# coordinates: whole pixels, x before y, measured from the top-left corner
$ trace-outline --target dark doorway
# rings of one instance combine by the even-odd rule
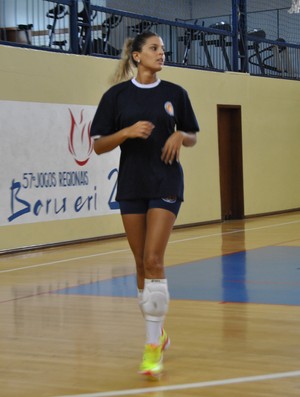
[[[218,133],[219,155],[220,179],[221,205],[221,216],[222,220],[236,219],[240,219],[244,218],[244,205],[243,180],[242,138],[241,115],[241,106],[235,105],[217,105],[218,121]]]

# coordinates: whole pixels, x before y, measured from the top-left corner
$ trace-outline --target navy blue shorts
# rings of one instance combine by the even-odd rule
[[[173,213],[177,216],[182,202],[175,198],[161,198],[159,199],[147,199],[129,200],[125,200],[119,201],[120,210],[122,215],[125,214],[146,214],[149,209],[154,208],[160,208],[165,209]]]

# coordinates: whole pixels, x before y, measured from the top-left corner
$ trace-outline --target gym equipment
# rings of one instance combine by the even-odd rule
[[[191,47],[192,41],[197,40],[200,46],[202,46],[206,57],[207,63],[209,68],[214,69],[215,67],[213,63],[210,51],[210,46],[220,47],[224,58],[227,70],[232,70],[228,55],[225,47],[231,46],[231,42],[226,40],[228,36],[225,32],[231,32],[231,25],[226,22],[221,21],[216,23],[209,26],[209,28],[214,29],[220,31],[220,33],[211,32],[202,30],[186,29],[183,40],[185,45],[185,47],[182,64],[188,65],[188,58]],[[198,20],[197,19],[194,21],[194,25],[197,25]],[[217,38],[212,38],[212,36],[217,36]]]
[[[274,44],[268,46],[264,48],[261,48],[261,44],[266,37],[266,33],[261,29],[255,29],[247,33],[248,39],[248,43],[254,37],[259,40],[252,41],[252,44],[248,45],[248,50],[254,50],[254,54],[250,55],[248,59],[249,63],[253,65],[258,66],[260,70],[262,75],[266,75],[266,70],[272,71],[276,73],[285,74],[283,73],[292,74],[292,69],[289,57],[288,48],[281,44],[286,42],[283,38],[279,38],[275,41],[279,44],[278,45]]]
[[[30,33],[32,29],[33,25],[34,24],[20,24],[16,26],[18,26],[18,30],[25,33],[26,40],[26,44],[31,45],[31,35]]]
[[[49,42],[48,46],[50,47],[54,46],[58,46],[62,51],[67,42],[66,40],[60,40],[62,41],[54,40],[54,38],[56,33],[55,31],[57,22],[59,19],[63,19],[68,13],[65,6],[60,4],[57,4],[54,8],[48,11],[46,15],[49,18],[53,19],[53,23],[47,25],[47,29],[49,30]]]
[[[111,16],[104,20],[104,21],[101,25],[100,29],[102,33],[102,37],[93,40],[93,52],[95,53],[99,53],[109,55],[116,56],[120,54],[121,50],[117,49],[111,45],[109,43],[110,36],[112,29],[116,28],[121,22],[122,20],[122,16],[118,15],[111,15]]]

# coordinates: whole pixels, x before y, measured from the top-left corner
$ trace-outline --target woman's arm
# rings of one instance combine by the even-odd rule
[[[126,129],[117,132],[113,134],[105,136],[101,136],[97,139],[94,140],[94,149],[95,153],[99,155],[107,152],[111,151],[124,142],[127,138]]]
[[[179,131],[183,136],[183,138],[182,145],[186,147],[190,147],[194,146],[197,142],[197,135],[196,133],[192,133],[188,132]]]

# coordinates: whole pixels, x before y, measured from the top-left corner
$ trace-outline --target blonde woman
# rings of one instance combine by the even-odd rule
[[[163,351],[171,344],[163,325],[169,303],[169,290],[164,268],[164,257],[167,244],[183,198],[184,185],[182,168],[180,162],[180,151],[182,146],[195,146],[199,128],[187,92],[178,85],[158,79],[157,73],[162,69],[165,59],[165,49],[161,37],[154,33],[147,31],[138,35],[133,39],[126,40],[115,78],[115,84],[102,96],[91,127],[91,135],[94,139],[94,150],[98,155],[110,151],[119,146],[121,151],[116,199],[119,203],[121,215],[128,241],[136,262],[137,285],[139,305],[145,320],[146,330],[146,337],[143,357],[140,367],[139,373],[150,378],[159,379],[163,369]],[[132,71],[137,68],[136,78]]]

